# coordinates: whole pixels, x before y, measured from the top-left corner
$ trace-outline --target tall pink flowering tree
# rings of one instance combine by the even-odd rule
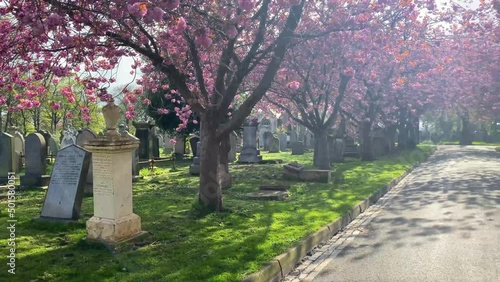
[[[183,111],[194,111],[202,118],[201,135],[202,140],[200,187],[199,200],[206,206],[216,210],[223,210],[219,163],[222,153],[219,144],[228,137],[229,133],[240,125],[269,88],[292,39],[297,36],[296,31],[304,11],[308,11],[307,21],[313,22],[317,10],[325,9],[327,1],[284,0],[280,1],[263,0],[185,1],[174,0],[162,1],[76,1],[38,0],[31,1],[7,0],[0,8],[1,28],[0,89],[9,91],[18,85],[27,85],[39,80],[48,72],[58,76],[66,76],[72,72],[110,70],[118,63],[120,56],[142,56],[147,64],[142,66],[134,65],[136,69],[140,67],[149,74],[140,82],[143,86],[152,89],[169,85],[159,85],[160,77],[167,77],[190,107]],[[252,80],[254,88],[228,121],[228,110],[245,79],[258,67],[263,71]],[[104,77],[90,78],[81,81],[89,95],[106,101],[111,98],[105,87],[108,82]],[[328,25],[317,27],[323,32],[327,32]],[[127,116],[132,119],[134,111],[128,111]],[[351,1],[338,1],[347,4]]]

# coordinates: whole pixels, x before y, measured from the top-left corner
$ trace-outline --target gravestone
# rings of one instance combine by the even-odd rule
[[[169,135],[165,134],[164,133],[163,144],[163,153],[166,154],[171,154],[173,152],[174,148],[174,145],[169,141],[172,139]],[[196,143],[194,145],[196,148]]]
[[[132,141],[122,135],[121,137],[115,128],[108,128],[106,134],[94,140],[89,141],[85,148],[91,152],[93,160],[94,190],[93,196],[94,210],[94,214],[86,223],[87,240],[100,242],[113,245],[135,238],[146,233],[141,230],[141,218],[133,212],[132,173],[131,169],[132,163],[131,157],[132,151],[136,149],[139,145],[136,141]],[[109,111],[117,116],[116,110],[110,107]]]
[[[287,135],[283,133],[281,134],[280,134],[278,138],[279,138],[280,150],[283,151],[287,149]]]
[[[159,138],[157,133],[157,129],[154,127],[152,127],[150,131],[151,147],[152,152],[151,153],[152,158],[159,158],[160,156],[160,145]]]
[[[49,154],[49,149],[48,145],[49,143],[49,139],[51,136],[51,135],[48,131],[44,130],[38,130],[37,133],[39,133],[43,136],[45,143],[46,147],[45,150],[46,150],[45,155],[48,156]]]
[[[0,184],[7,183],[8,179],[9,173],[15,172],[15,161],[16,155],[14,141],[14,137],[9,134],[4,132],[0,132]]]
[[[372,139],[372,147],[373,153],[376,158],[386,155],[388,152],[388,143],[386,138],[382,136],[373,136]]]
[[[14,152],[15,156],[13,160],[13,162],[14,172],[18,172],[22,169],[23,165],[23,160],[22,158],[24,154],[24,138],[22,134],[19,131],[17,126],[11,126],[9,127],[9,131],[8,133],[13,136],[14,140],[13,139],[14,145]]]
[[[201,143],[199,140],[196,145],[197,151],[196,149],[197,155],[193,158],[193,162],[190,166],[189,169],[189,173],[192,175],[199,175],[200,173],[200,159]]]
[[[50,175],[46,175],[46,157],[47,147],[43,135],[39,133],[31,133],[26,137],[25,144],[26,155],[25,156],[25,174],[20,176],[20,182],[22,187],[44,187],[48,185],[50,179]]]
[[[176,142],[174,146],[175,154],[176,154],[176,158],[180,159],[184,157],[185,151],[185,139],[183,135],[177,135],[175,138]]]
[[[347,157],[361,157],[361,156],[358,145],[355,144],[354,140],[350,138],[346,138],[344,141],[344,156]]]
[[[76,145],[77,145],[83,148],[85,147],[85,144],[97,138],[97,136],[92,130],[88,129],[85,129],[80,131],[76,137]],[[85,193],[90,194],[94,193],[93,192],[93,163],[91,159],[90,164],[88,170],[86,183],[85,192]]]
[[[271,131],[265,131],[263,135],[263,150],[265,151],[269,151],[270,144],[273,137],[273,135]]]
[[[68,146],[77,144],[76,143],[76,131],[70,129],[62,130],[63,136],[61,140],[61,148],[59,149],[62,149]]]
[[[228,162],[230,162],[231,163],[236,161],[237,147],[237,139],[238,137],[236,133],[235,132],[231,132],[229,138],[230,146],[230,150],[228,154]]]
[[[279,153],[280,151],[280,143],[279,139],[273,136],[272,137],[270,143],[269,149],[269,153]]]
[[[54,156],[56,156],[60,148],[59,149],[59,145],[55,139],[51,136],[52,137],[49,137],[48,145],[49,147],[49,155]]]
[[[305,148],[304,147],[304,143],[299,141],[294,141],[296,142],[291,142],[291,147],[292,153],[290,154],[295,155],[303,155],[304,153]]]
[[[344,140],[339,138],[331,138],[333,139],[329,140],[330,144],[330,162],[332,163],[336,163],[343,162],[344,160]]]
[[[298,139],[298,135],[296,131],[294,130],[292,130],[290,134],[290,145],[292,142],[296,142]]]
[[[133,122],[133,124],[136,129],[135,137],[136,137],[140,140],[139,149],[139,159],[142,160],[147,160],[151,159],[149,154],[150,150],[149,136],[150,126],[148,122],[144,121],[140,121],[138,122]]]
[[[144,177],[139,175],[139,168],[138,164],[139,160],[139,153],[137,148],[132,151],[131,156],[132,154],[132,181],[135,182],[141,179],[144,179],[142,178]],[[126,137],[133,142],[140,142],[140,140],[136,137],[127,131],[125,125],[121,124],[119,127],[119,131],[120,135]]]
[[[40,218],[46,218],[67,220],[72,219],[78,219],[80,212],[82,202],[91,155],[88,151],[76,145],[70,145],[58,151],[48,188]]]
[[[190,146],[192,150],[193,156],[193,157],[198,156],[197,152],[198,146],[197,148],[197,144],[200,140],[199,136],[195,136],[197,135],[193,136],[189,139]]]
[[[257,163],[262,160],[262,156],[260,156],[260,151],[256,149],[257,139],[257,127],[249,125],[243,127],[243,147],[239,156],[238,163]]]

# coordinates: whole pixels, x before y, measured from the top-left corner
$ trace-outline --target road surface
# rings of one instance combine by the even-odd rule
[[[436,152],[428,161],[417,168],[387,194],[349,225],[346,230],[338,234],[287,277],[284,281],[308,281],[321,282],[344,281],[414,281],[418,282],[435,281],[485,281],[500,282],[500,153],[494,151],[493,147],[468,146],[440,146]]]

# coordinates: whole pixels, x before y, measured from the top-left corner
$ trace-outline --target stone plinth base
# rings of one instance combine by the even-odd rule
[[[46,187],[49,185],[50,179],[50,175],[46,175],[36,176],[24,174],[20,176],[20,186],[23,188],[35,187],[38,188],[42,187]]]
[[[112,219],[96,217],[94,216],[88,220],[86,224],[87,236],[87,240],[96,241],[113,245],[135,238],[144,233],[141,229],[141,218],[137,215],[132,213],[132,214],[116,219]]]
[[[283,173],[283,178],[289,180],[295,180],[311,182],[316,182],[329,183],[331,180],[331,171],[327,170],[303,170],[295,172],[289,170],[285,170]]]

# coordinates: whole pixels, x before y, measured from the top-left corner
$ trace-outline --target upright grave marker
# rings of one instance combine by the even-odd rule
[[[40,218],[47,218],[67,220],[79,218],[84,191],[91,154],[86,150],[76,145],[71,145],[58,151],[44,203]]]
[[[103,114],[106,122],[107,132],[102,136],[90,141],[86,144],[85,148],[92,152],[94,180],[94,215],[86,222],[87,239],[113,245],[136,237],[146,233],[141,230],[141,219],[138,215],[133,213],[132,174],[132,152],[138,148],[139,144],[136,140],[132,140],[119,134],[117,130],[119,120],[121,116],[119,107],[114,104],[113,101],[109,101],[107,105],[103,107]]]
[[[85,130],[80,131],[76,137],[76,145],[81,146],[79,147],[84,147],[87,142],[94,140],[98,137],[97,136],[92,130],[88,129],[83,129]],[[91,160],[88,170],[86,183],[85,192],[87,194],[92,194],[93,192],[93,170],[92,168],[93,164]]]
[[[32,133],[27,136],[26,141],[25,171],[25,174],[21,175],[20,182],[22,187],[44,187],[48,185],[50,179],[50,175],[46,175],[46,166],[47,164],[46,159],[47,147],[43,135],[39,133]]]
[[[16,157],[14,147],[14,140],[13,136],[9,134],[4,132],[0,132],[0,184],[8,182],[8,178],[9,172],[14,172],[15,168],[14,167],[14,161]]]

